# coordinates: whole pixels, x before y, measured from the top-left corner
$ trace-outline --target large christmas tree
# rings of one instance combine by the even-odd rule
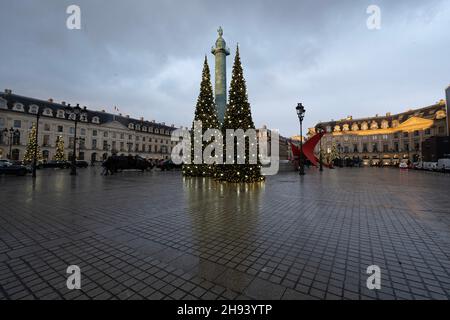
[[[37,140],[36,132],[36,128],[35,124],[33,124],[28,136],[28,143],[26,149],[26,150],[23,161],[25,163],[30,163],[34,160],[35,154],[35,150],[37,155],[37,160],[42,160],[42,156]]]
[[[217,113],[215,106],[209,66],[208,65],[206,55],[205,57],[202,75],[202,79],[200,87],[200,91],[197,102],[195,112],[194,121],[201,121],[202,127],[201,131],[202,136],[204,132],[209,129],[219,129],[219,123]],[[212,164],[205,164],[202,156],[199,160],[194,154],[195,134],[193,123],[191,134],[191,164],[187,164],[183,165],[183,175],[188,176],[214,176],[215,166]],[[208,144],[208,142],[200,141],[196,142],[202,144],[202,155],[205,148]],[[197,132],[198,136],[201,132]],[[194,162],[202,162],[200,164]]]
[[[59,161],[63,161],[65,160],[64,145],[64,141],[62,136],[58,136],[56,142],[56,152],[54,156],[54,160]]]
[[[255,129],[248,100],[246,84],[243,74],[243,69],[241,63],[239,52],[239,47],[237,47],[236,54],[232,71],[232,76],[229,94],[229,104],[226,110],[222,130],[225,138],[226,136],[226,130],[231,129],[236,130],[241,128],[244,132],[250,129]],[[256,155],[250,155],[250,143],[255,143],[245,138],[245,163],[241,164],[237,164],[239,155],[237,154],[238,146],[238,142],[234,140],[234,164],[225,164],[219,166],[220,170],[216,175],[216,179],[232,182],[255,182],[265,180],[261,173],[261,166],[256,152],[257,163],[253,164],[249,163],[250,158]],[[231,155],[226,154],[226,158]]]

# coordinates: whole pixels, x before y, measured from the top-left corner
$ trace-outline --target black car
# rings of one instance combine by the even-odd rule
[[[0,160],[0,174],[4,174],[17,175],[23,176],[27,174],[28,171],[26,167],[22,165],[17,165],[10,162],[6,160]]]
[[[157,166],[157,168],[159,168],[163,171],[168,171],[174,169],[179,169],[183,166],[175,164],[172,160],[162,160]]]
[[[76,162],[76,166],[79,168],[87,168],[89,165],[87,161],[81,160],[77,160]]]
[[[70,168],[71,165],[70,162],[66,161],[56,161],[52,160],[47,162],[42,165],[44,169],[45,168],[56,168],[65,169]]]

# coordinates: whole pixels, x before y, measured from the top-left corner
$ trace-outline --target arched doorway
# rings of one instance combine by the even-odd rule
[[[11,160],[18,161],[20,156],[20,153],[19,149],[13,149],[12,151],[12,155]]]

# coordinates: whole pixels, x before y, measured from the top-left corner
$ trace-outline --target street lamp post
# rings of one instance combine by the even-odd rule
[[[319,153],[319,171],[322,172],[323,170],[322,149],[322,136],[320,139],[319,148],[320,152]],[[324,129],[321,127],[318,128],[318,133],[321,134],[324,132]]]
[[[6,127],[3,131],[4,134],[8,135],[9,153],[10,154],[6,157],[10,160],[12,159],[12,147],[14,140],[14,138],[20,134],[19,130],[18,129],[14,130],[12,127],[8,130]]]
[[[73,109],[69,104],[67,108],[65,110],[69,115],[73,115],[73,120],[75,124],[74,127],[74,137],[73,146],[72,163],[71,168],[70,175],[75,175],[77,174],[76,165],[76,151],[77,131],[77,126],[81,112],[81,109],[78,103]]]
[[[305,175],[304,167],[303,154],[303,147],[302,128],[302,124],[304,117],[305,113],[305,109],[302,103],[298,103],[296,109],[300,124],[300,151],[299,164],[300,162],[299,170],[299,174],[301,175]]]

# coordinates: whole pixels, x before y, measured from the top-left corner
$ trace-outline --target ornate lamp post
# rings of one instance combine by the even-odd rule
[[[12,159],[12,147],[14,140],[15,137],[19,136],[20,132],[17,128],[15,131],[12,127],[8,130],[6,127],[3,131],[3,134],[8,135],[9,153],[10,154],[6,157],[10,160]]]
[[[322,137],[321,137],[319,145],[319,151],[320,149],[319,156],[319,171],[323,171],[322,149]],[[318,127],[317,130],[319,134],[322,134],[324,131],[325,130],[321,127]]]
[[[76,165],[76,151],[77,131],[77,126],[78,122],[80,119],[81,109],[78,103],[75,107],[70,107],[70,103],[65,109],[66,113],[70,114],[69,119],[70,119],[72,115],[72,119],[75,123],[74,132],[73,155],[72,153],[72,164],[71,168],[70,175],[75,175],[77,174]]]
[[[305,109],[301,102],[297,104],[296,111],[299,119],[300,125],[300,152],[299,165],[300,163],[299,170],[299,174],[301,175],[305,175],[304,167],[303,154],[303,147],[302,128],[302,124],[304,117],[305,113]]]

